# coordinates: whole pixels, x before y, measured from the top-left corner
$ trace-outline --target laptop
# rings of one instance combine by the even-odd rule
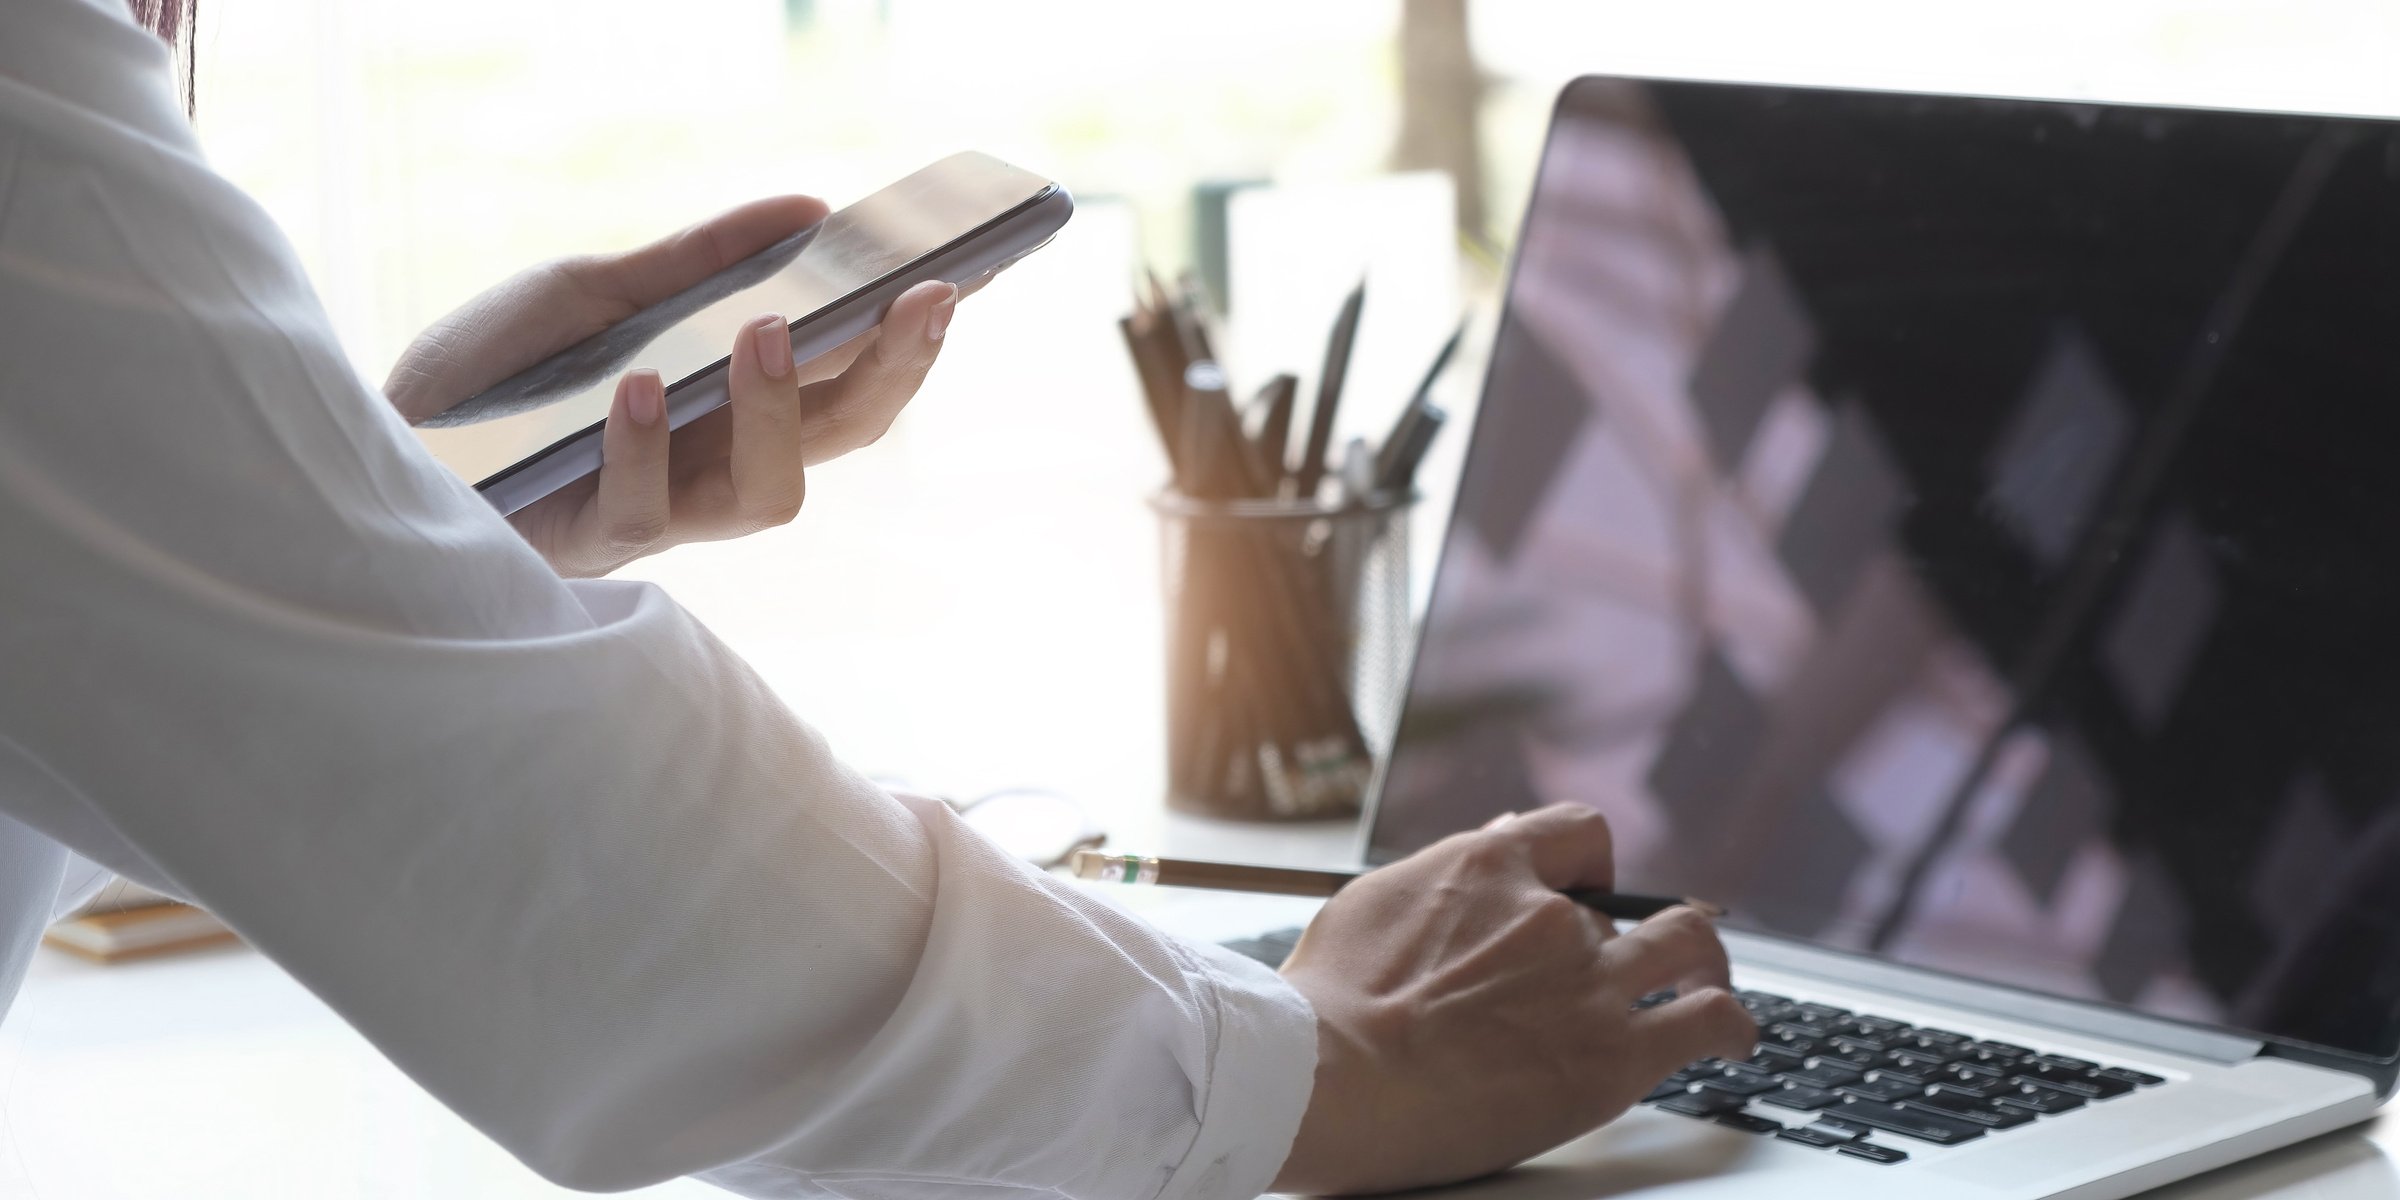
[[[1763,1031],[1750,1059],[1692,1063],[1620,1121],[1465,1194],[1662,1199],[2123,1196],[2362,1120],[2393,1090],[2400,1053],[2400,125],[2359,119],[1590,77],[1565,89],[1540,164],[1397,735],[1364,827],[1364,861],[1382,865],[1501,812],[1570,797],[1610,817],[1622,888],[1724,903],[1736,984]],[[1233,943],[1270,961],[1289,948],[1288,932]]]

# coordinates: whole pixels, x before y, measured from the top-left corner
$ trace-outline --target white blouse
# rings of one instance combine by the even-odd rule
[[[287,244],[257,206],[205,164],[175,98],[168,53],[112,0],[12,0],[0,6],[0,1004],[13,989],[61,884],[67,850],[207,906],[311,989],[433,1094],[544,1175],[577,1187],[617,1190],[691,1173],[751,1196],[919,1197],[1027,1192],[1096,1199],[1249,1197],[1266,1186],[1285,1156],[1314,1079],[1315,1027],[1306,1003],[1274,974],[1217,949],[1180,944],[995,852],[935,803],[894,799],[843,765],[711,634],[654,586],[561,580],[481,501],[432,460],[346,359]]]

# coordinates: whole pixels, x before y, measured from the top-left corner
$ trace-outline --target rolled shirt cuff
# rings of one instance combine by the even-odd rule
[[[1266,1191],[1286,1160],[1313,1089],[1318,1050],[1316,1019],[1310,1005],[1290,984],[1264,965],[1220,947],[1178,944],[1212,985],[1216,1010],[1216,1028],[1196,1138],[1158,1196],[1160,1200],[1250,1200]]]

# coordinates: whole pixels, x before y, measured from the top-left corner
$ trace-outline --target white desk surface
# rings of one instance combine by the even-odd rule
[[[540,1180],[433,1101],[285,974],[251,950],[230,948],[145,963],[100,968],[45,949],[0,1033],[0,1197],[51,1200],[490,1200],[571,1195]],[[2400,1125],[2386,1118],[2159,1192],[2171,1200],[2400,1200]],[[1159,848],[1184,855],[1324,863],[1342,861],[1350,847],[1346,827],[1309,826],[1280,834],[1166,817],[1153,834]],[[1221,899],[1146,888],[1133,897],[1138,908]],[[698,1183],[680,1181],[633,1194],[661,1198],[723,1195]]]

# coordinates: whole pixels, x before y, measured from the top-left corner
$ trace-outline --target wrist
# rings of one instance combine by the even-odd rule
[[[1317,1015],[1317,1058],[1311,1091],[1290,1150],[1272,1185],[1273,1191],[1306,1195],[1323,1195],[1359,1190],[1359,1159],[1363,1143],[1372,1141],[1381,1073],[1374,1069],[1371,1052],[1353,1030],[1341,999],[1300,987]]]

